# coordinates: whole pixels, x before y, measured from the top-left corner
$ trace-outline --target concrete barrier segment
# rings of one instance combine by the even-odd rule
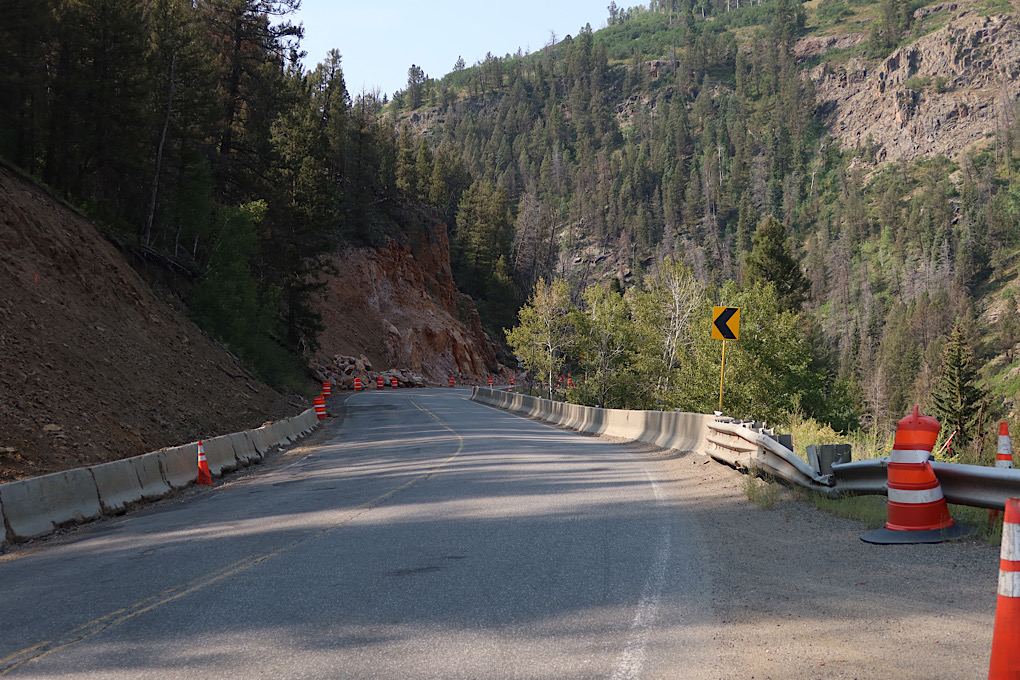
[[[278,421],[266,427],[270,435],[270,440],[274,446],[285,446],[289,445],[290,441],[286,430],[284,421]]]
[[[171,487],[164,478],[160,461],[160,452],[158,451],[130,458],[124,460],[129,461],[140,483],[141,491],[141,497],[146,500],[153,500],[162,497],[171,491]],[[196,477],[197,475],[197,460],[196,462]]]
[[[253,441],[247,432],[239,432],[229,435],[235,458],[239,466],[246,467],[261,460],[261,456],[256,449]]]
[[[160,465],[164,480],[173,488],[183,488],[196,481],[198,477],[197,450],[197,442],[186,445],[165,449],[158,452]]]
[[[0,500],[0,547],[2,547],[9,542],[8,533],[5,516],[4,516],[2,500]]]
[[[102,512],[94,477],[85,467],[0,485],[0,498],[3,504],[5,519],[15,539],[30,539],[50,533],[58,526],[88,520],[99,516]]]
[[[238,465],[231,440],[229,435],[224,435],[204,440],[204,447],[210,471],[213,475],[217,475],[237,469]]]
[[[142,500],[142,489],[140,480],[130,459],[126,459],[88,467],[94,479],[103,513],[110,514],[123,511],[125,507]]]
[[[10,540],[20,539],[25,540],[45,535],[52,532],[55,527],[48,515],[42,511],[45,505],[40,485],[31,479],[6,483],[0,486],[0,502],[3,506],[5,526],[10,529]]]
[[[261,427],[246,431],[253,442],[258,453],[262,457],[272,449],[275,443],[271,441],[271,436],[266,426]]]

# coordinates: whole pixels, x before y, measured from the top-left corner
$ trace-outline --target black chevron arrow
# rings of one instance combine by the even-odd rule
[[[728,325],[729,320],[739,311],[739,308],[726,308],[714,321],[714,325],[724,339],[728,339],[735,340],[737,337]]]

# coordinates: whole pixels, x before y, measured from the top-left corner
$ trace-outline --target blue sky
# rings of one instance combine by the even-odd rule
[[[595,31],[606,23],[609,0],[512,0],[508,3],[473,0],[450,0],[441,4],[406,0],[388,0],[382,3],[327,0],[302,0],[302,8],[292,20],[304,23],[305,33],[301,48],[308,53],[304,66],[309,70],[323,60],[329,49],[336,48],[342,55],[342,67],[347,87],[352,96],[376,87],[389,96],[406,86],[407,70],[416,63],[431,77],[438,78],[452,70],[459,54],[470,67],[490,51],[498,57],[521,50],[539,51],[550,39],[550,31],[554,31],[558,40],[568,34],[574,35],[588,22]]]

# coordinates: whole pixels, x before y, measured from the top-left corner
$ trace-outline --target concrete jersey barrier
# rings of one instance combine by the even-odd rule
[[[122,512],[133,503],[158,499],[176,489],[186,487],[197,479],[197,442],[107,463],[0,484],[0,547],[14,541],[41,537],[64,525],[86,521],[103,515]],[[211,438],[203,441],[211,471],[216,475],[260,461],[265,453],[277,446],[283,446],[314,430],[320,423],[312,408],[296,416],[249,431]]]
[[[471,400],[531,416],[582,432],[650,443],[663,448],[687,451],[702,451],[707,447],[708,424],[716,418],[712,415],[677,412],[604,409],[548,400],[521,394],[478,387],[473,387]]]

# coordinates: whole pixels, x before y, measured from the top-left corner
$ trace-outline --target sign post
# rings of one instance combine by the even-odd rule
[[[715,306],[713,310],[712,338],[722,340],[722,350],[720,384],[719,411],[722,412],[724,378],[725,372],[725,356],[726,340],[737,340],[739,336],[740,308],[720,306]]]

